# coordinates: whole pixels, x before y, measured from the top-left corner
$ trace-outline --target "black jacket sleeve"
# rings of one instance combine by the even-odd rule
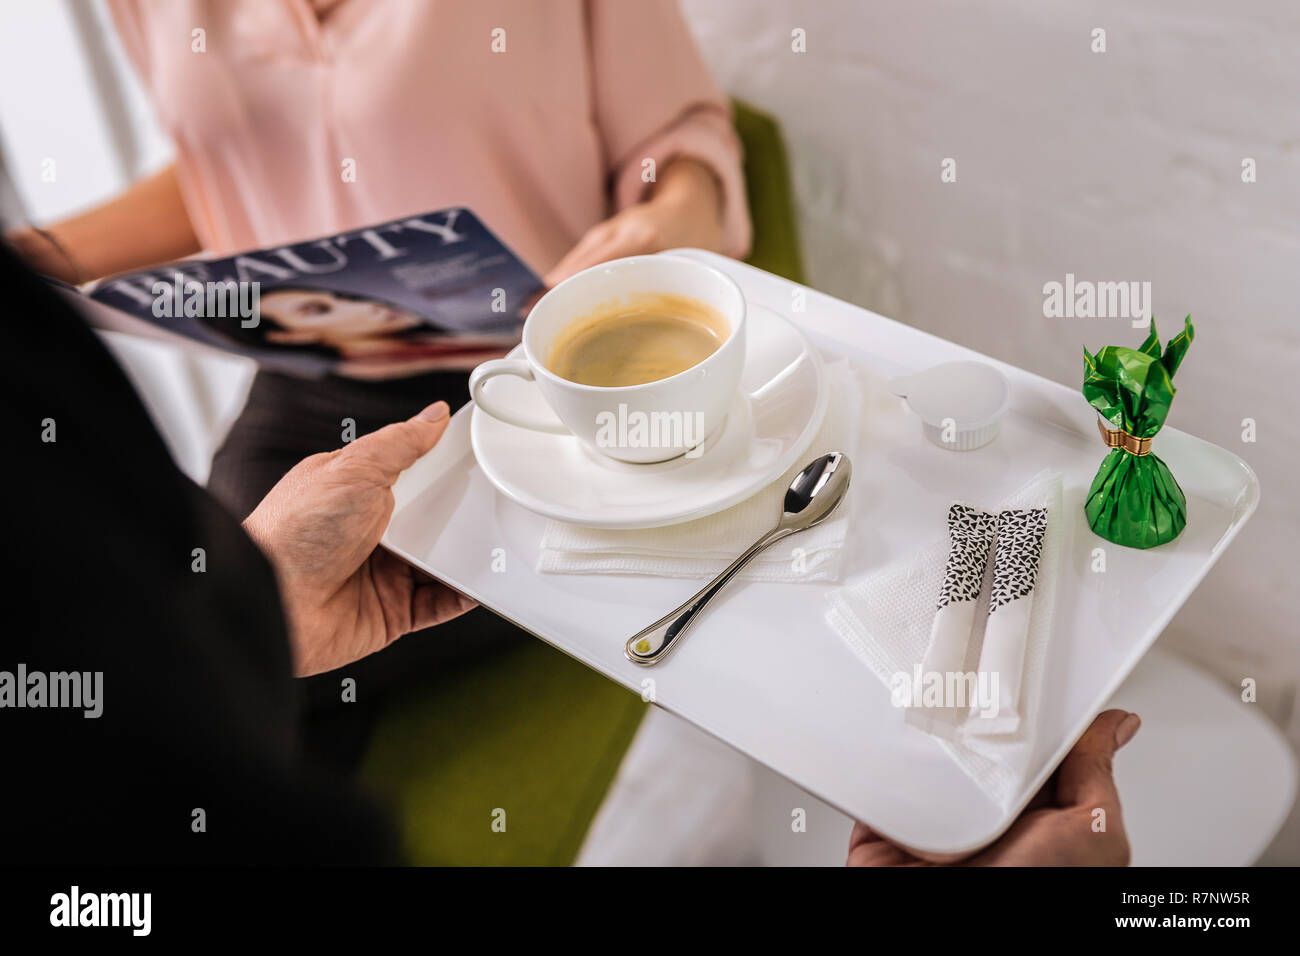
[[[5,433],[3,460],[3,616],[0,620],[0,749],[5,769],[0,787],[0,856],[6,863],[382,862],[394,854],[393,838],[383,816],[363,796],[306,765],[297,750],[295,693],[286,632],[271,567],[231,517],[177,469],[125,375],[79,316],[0,247],[0,407]],[[72,696],[73,673],[89,691],[100,674],[99,717],[86,716],[87,707],[49,707]]]

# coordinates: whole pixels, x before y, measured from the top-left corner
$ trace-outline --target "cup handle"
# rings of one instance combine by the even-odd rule
[[[559,423],[521,417],[488,400],[481,387],[490,379],[500,375],[514,375],[531,382],[536,380],[528,361],[513,359],[497,359],[485,362],[474,369],[469,380],[469,392],[476,405],[488,414],[502,422],[524,428],[558,434],[571,434],[570,430]]]

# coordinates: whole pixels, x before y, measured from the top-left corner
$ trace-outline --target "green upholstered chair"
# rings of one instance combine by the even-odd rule
[[[399,818],[405,852],[410,863],[442,865],[566,865],[573,862],[647,706],[635,695],[540,641],[528,640],[447,667],[383,706],[359,772],[363,783],[392,806]],[[750,263],[797,282],[804,281],[786,155],[779,129],[771,117],[736,101],[735,124],[744,148],[748,199],[755,227]]]
[[[750,254],[746,260],[749,264],[803,285],[805,280],[786,150],[778,125],[772,117],[738,100],[733,100],[734,125],[744,148],[744,164],[747,192],[753,226],[753,239]]]

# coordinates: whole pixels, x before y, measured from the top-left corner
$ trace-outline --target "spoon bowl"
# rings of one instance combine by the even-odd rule
[[[851,479],[851,461],[841,452],[832,452],[817,458],[797,474],[785,494],[782,517],[779,526],[797,526],[793,530],[803,530],[824,521],[842,501]]]

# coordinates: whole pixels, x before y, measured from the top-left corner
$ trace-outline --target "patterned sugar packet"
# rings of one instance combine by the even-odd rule
[[[973,603],[978,600],[997,523],[997,516],[956,502],[949,508],[948,521],[950,548],[937,608],[941,609],[950,604],[966,602]]]
[[[953,676],[964,673],[967,650],[996,528],[997,516],[960,503],[954,503],[949,509],[947,518],[950,546],[928,646],[920,666],[922,682],[934,680],[931,675],[938,675],[938,686],[965,688],[965,682],[953,680]],[[916,699],[915,694],[904,716],[905,721],[930,733],[949,738],[955,737],[960,722],[965,718],[970,701]]]
[[[998,517],[990,614],[1018,599],[1031,596],[1036,583],[1047,520],[1047,508],[1008,509],[999,513]]]
[[[998,515],[992,586],[979,670],[996,689],[996,702],[992,712],[973,712],[966,732],[981,735],[1013,734],[1018,728],[1022,717],[1020,703],[1023,669],[1033,600],[1047,523],[1047,508],[1004,510]],[[997,674],[996,685],[991,679]]]

